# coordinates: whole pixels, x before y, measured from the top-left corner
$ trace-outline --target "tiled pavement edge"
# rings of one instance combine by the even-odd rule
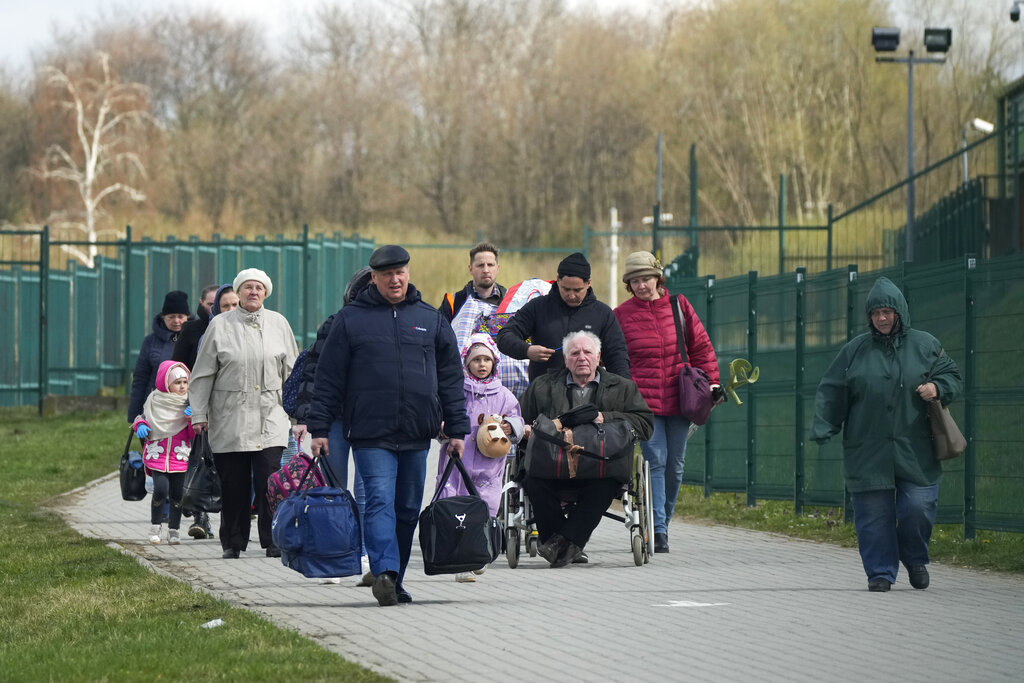
[[[671,553],[656,555],[650,564],[635,568],[625,527],[605,519],[587,548],[592,563],[555,570],[523,553],[518,569],[509,569],[503,556],[475,583],[457,584],[451,576],[425,577],[416,546],[405,584],[415,603],[382,610],[353,576],[336,585],[307,579],[265,556],[255,539],[239,560],[222,560],[217,540],[195,541],[185,536],[180,546],[144,544],[148,523],[148,502],[122,502],[116,477],[106,477],[63,497],[60,508],[68,522],[83,535],[111,541],[171,575],[309,636],[343,657],[401,681],[627,680],[760,681],[1024,681],[1024,579],[932,564],[932,587],[924,591],[911,590],[903,573],[890,594],[869,594],[856,551],[740,529],[674,523],[670,528]],[[425,495],[432,494],[432,475]]]

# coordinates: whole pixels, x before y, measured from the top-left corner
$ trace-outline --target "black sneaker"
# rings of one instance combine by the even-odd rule
[[[873,579],[868,582],[868,590],[871,592],[888,592],[891,588],[891,582],[884,578],[879,578],[877,579]]]
[[[398,604],[397,588],[396,585],[397,573],[392,571],[385,571],[376,577],[372,589],[373,596],[377,599],[379,606],[394,606]]]
[[[669,553],[669,549],[667,533],[661,532],[656,532],[654,535],[654,553]]]
[[[909,581],[912,587],[919,590],[927,589],[930,584],[930,577],[926,566],[921,565],[917,566],[911,566],[907,567]]]

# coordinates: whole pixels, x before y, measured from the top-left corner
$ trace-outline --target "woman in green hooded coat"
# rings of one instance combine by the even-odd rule
[[[938,399],[945,405],[959,397],[964,385],[956,363],[945,354],[940,341],[926,332],[912,328],[907,302],[899,287],[883,276],[872,285],[866,304],[868,331],[847,342],[818,384],[811,438],[821,445],[843,429],[843,474],[852,497],[859,548],[870,591],[888,591],[895,582],[901,561],[907,569],[910,583],[916,589],[928,588],[928,546],[935,518],[942,467],[934,456],[926,402]]]

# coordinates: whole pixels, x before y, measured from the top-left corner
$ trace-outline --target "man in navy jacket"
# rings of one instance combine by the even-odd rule
[[[362,532],[375,579],[372,593],[382,607],[413,600],[402,586],[422,501],[430,440],[443,432],[451,438],[449,451],[460,458],[470,426],[464,407],[462,366],[453,330],[437,310],[422,301],[420,293],[409,281],[409,253],[399,245],[380,246],[370,258],[371,284],[336,315],[316,368],[314,397],[307,418],[314,457],[328,453],[327,436],[331,423],[340,417],[367,492]]]

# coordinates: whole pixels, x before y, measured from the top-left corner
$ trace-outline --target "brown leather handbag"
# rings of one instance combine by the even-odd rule
[[[968,443],[952,417],[947,407],[943,406],[940,401],[936,399],[928,402],[928,414],[933,440],[933,448],[936,459],[942,461],[954,459],[960,456],[966,449]]]

